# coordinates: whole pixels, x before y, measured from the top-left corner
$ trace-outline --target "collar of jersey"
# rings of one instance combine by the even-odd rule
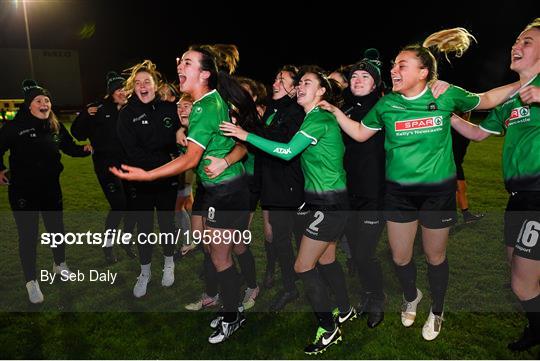
[[[510,99],[517,95],[519,92],[521,90],[528,85],[534,81],[539,75],[538,74],[534,76],[518,89],[518,90],[508,97],[508,99]]]
[[[313,107],[313,108],[306,112],[306,116],[313,111],[318,108],[319,108],[317,105]]]
[[[205,94],[199,99],[192,104],[194,104],[199,102],[206,97],[218,91],[215,89],[214,89],[210,91]]]
[[[427,83],[426,86],[418,95],[411,97],[407,97],[402,94],[399,94],[406,100],[415,100],[419,98],[424,95],[428,88],[428,87]]]

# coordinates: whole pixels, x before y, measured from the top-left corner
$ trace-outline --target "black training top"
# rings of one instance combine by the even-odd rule
[[[6,169],[3,160],[3,154],[10,149],[9,163],[11,174],[10,184],[35,183],[39,180],[46,180],[58,178],[63,169],[60,150],[68,155],[75,157],[84,157],[91,154],[83,150],[83,146],[75,144],[73,139],[62,123],[57,134],[50,129],[48,121],[36,118],[27,110],[21,109],[17,114],[14,120],[6,123],[0,131],[0,170]]]

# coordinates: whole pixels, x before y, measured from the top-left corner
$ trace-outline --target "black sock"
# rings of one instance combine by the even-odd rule
[[[204,251],[204,258],[203,265],[204,269],[205,287],[206,294],[211,297],[215,297],[218,293],[218,285],[217,272],[215,267],[211,259],[211,255]]]
[[[299,273],[298,274],[304,285],[305,293],[318,320],[320,326],[327,330],[333,330],[335,326],[331,310],[331,306],[327,291],[322,279],[317,269],[316,268],[305,272]]]
[[[232,266],[222,271],[217,273],[219,283],[221,292],[220,292],[224,310],[224,322],[232,322],[236,320],[240,298],[239,292],[240,286],[238,274],[234,263]]]
[[[395,270],[400,283],[403,290],[405,300],[409,302],[413,301],[417,298],[416,279],[416,273],[417,275],[416,265],[413,258],[407,265],[401,266],[394,264]]]
[[[249,247],[246,247],[246,251],[243,253],[237,256],[241,272],[249,288],[257,288],[256,276],[255,261],[252,253]]]
[[[432,312],[436,315],[441,316],[443,311],[445,294],[448,286],[449,274],[449,267],[447,258],[439,265],[435,265],[427,264],[427,271],[431,294],[432,300]]]
[[[535,297],[529,300],[525,301],[520,301],[521,304],[525,312],[529,322],[529,329],[535,336],[540,337],[540,294]]]
[[[320,271],[322,276],[326,279],[327,283],[330,287],[335,296],[338,308],[341,313],[345,313],[350,309],[350,305],[347,288],[343,271],[341,266],[339,262],[336,260],[330,264],[324,265],[319,265],[318,267]]]
[[[468,212],[470,210],[467,208],[463,208],[465,209],[461,209],[461,212],[464,213]]]

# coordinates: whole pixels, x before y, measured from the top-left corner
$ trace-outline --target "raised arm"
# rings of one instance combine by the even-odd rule
[[[376,134],[378,130],[368,128],[362,124],[355,121],[346,116],[339,108],[331,104],[326,101],[321,101],[318,105],[322,108],[334,114],[337,120],[339,125],[343,131],[353,139],[359,142],[365,142],[375,134]]]
[[[492,134],[482,129],[478,126],[462,118],[455,114],[452,114],[451,120],[451,124],[454,129],[459,133],[465,137],[471,140],[476,141],[481,141],[489,137]]]
[[[476,110],[491,109],[509,99],[510,96],[519,90],[520,86],[520,82],[518,81],[513,83],[492,89],[484,93],[479,94],[480,98],[480,102],[476,109]]]

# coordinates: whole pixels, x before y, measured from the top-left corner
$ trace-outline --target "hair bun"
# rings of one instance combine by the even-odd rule
[[[119,77],[119,75],[114,71],[109,71],[106,75],[106,79],[108,80]]]
[[[368,48],[370,49],[366,49],[364,53],[364,58],[366,58],[370,60],[379,60],[380,56],[380,54],[378,50],[374,48]]]
[[[29,79],[25,79],[22,83],[23,90],[25,88],[36,87],[38,86],[35,80]]]

